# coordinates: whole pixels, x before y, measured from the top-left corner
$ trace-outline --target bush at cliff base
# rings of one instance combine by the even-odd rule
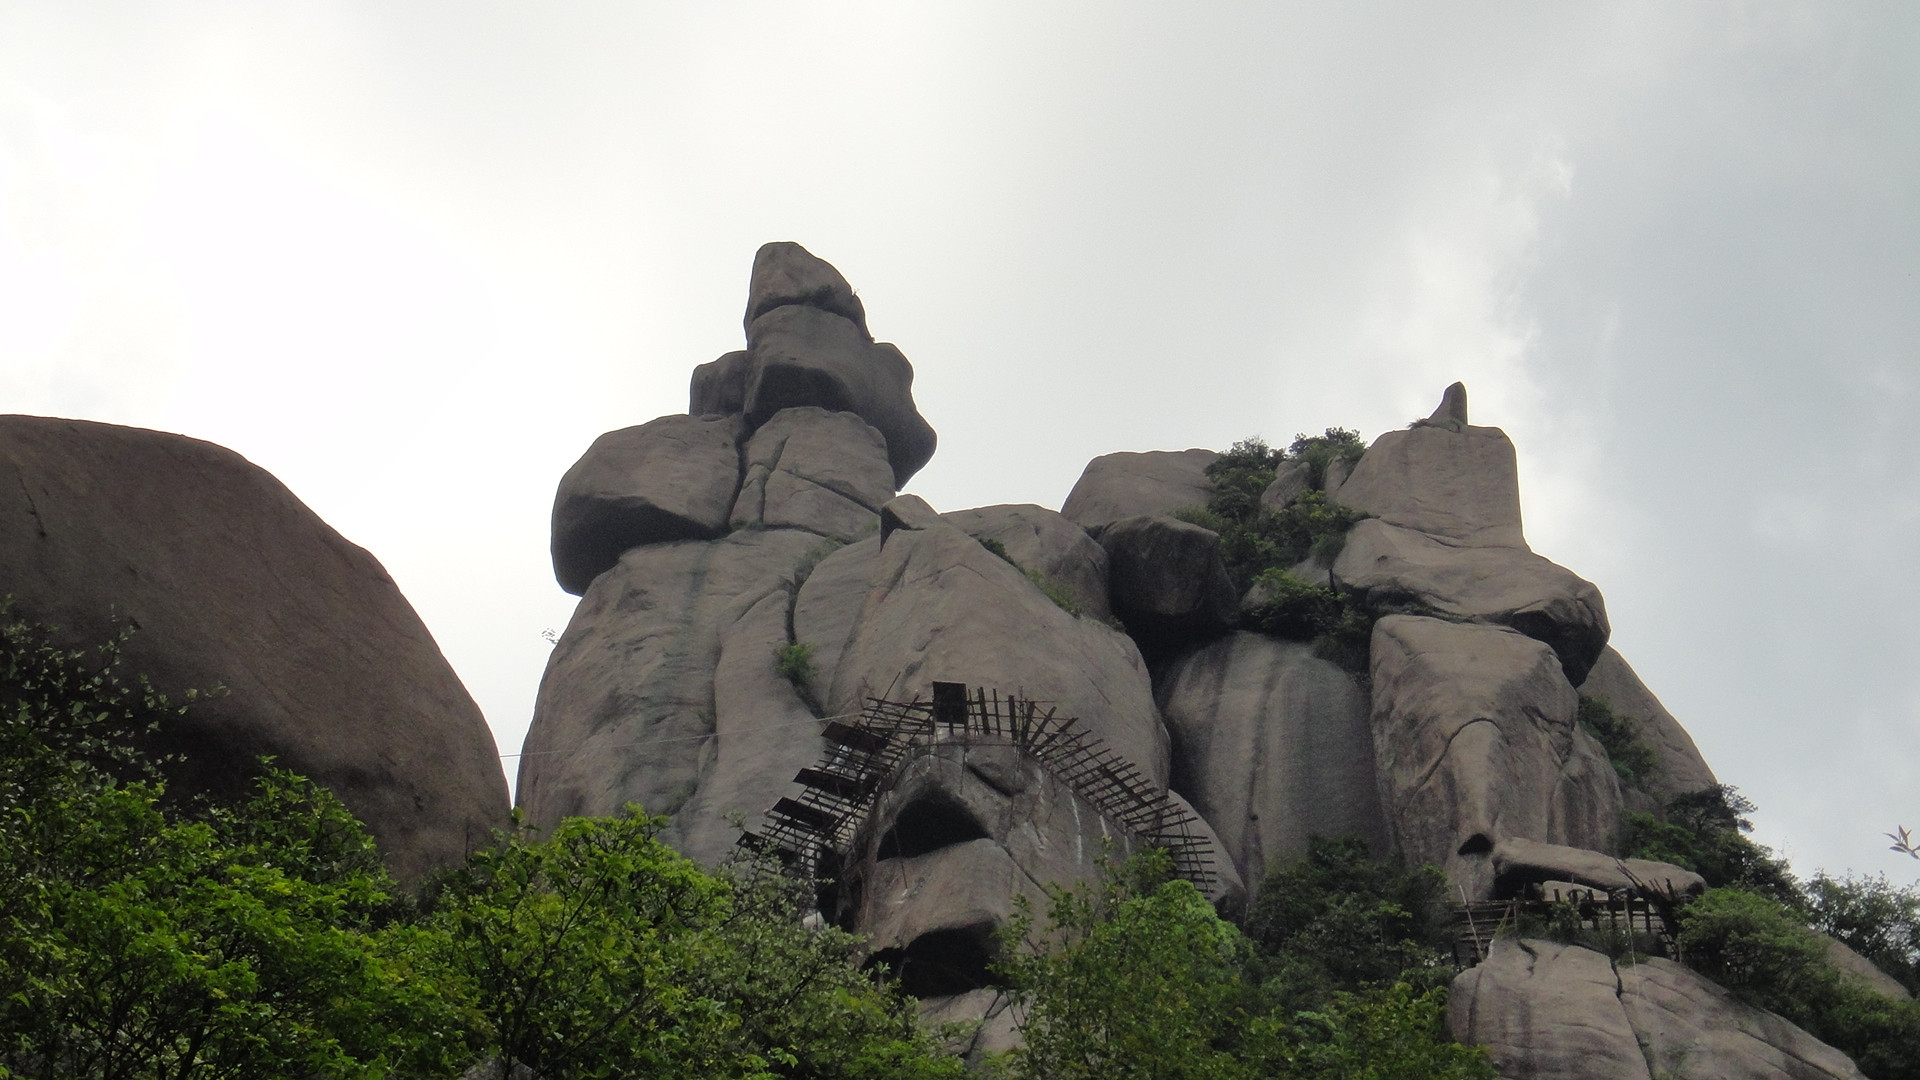
[[[961,1070],[915,1027],[913,1003],[877,987],[856,968],[851,937],[800,925],[797,894],[783,879],[748,868],[725,878],[705,874],[656,840],[657,822],[635,811],[624,818],[568,821],[547,841],[505,836],[415,902],[397,891],[366,832],[331,794],[292,774],[266,768],[249,800],[225,807],[172,798],[132,740],[179,710],[118,668],[120,637],[92,650],[59,650],[45,630],[0,611],[0,1077],[123,1078],[453,1077],[479,1062],[504,1075],[675,1077],[956,1077]]]

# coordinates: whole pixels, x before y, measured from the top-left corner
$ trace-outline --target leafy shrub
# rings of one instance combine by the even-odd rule
[[[1403,981],[1430,987],[1444,983],[1452,968],[1443,966],[1449,927],[1444,878],[1435,867],[1410,868],[1373,857],[1363,839],[1313,837],[1304,858],[1268,873],[1247,920],[1247,933],[1256,946],[1262,980],[1288,1009],[1318,1008],[1335,992],[1386,986]]]
[[[1637,726],[1632,719],[1615,711],[1605,699],[1582,694],[1579,698],[1577,718],[1580,726],[1596,739],[1606,752],[1610,763],[1622,782],[1632,787],[1644,789],[1658,767],[1658,759],[1653,749],[1641,737]]]
[[[776,648],[774,658],[776,672],[800,690],[806,693],[817,674],[812,658],[817,646],[809,642],[795,642]]]
[[[467,994],[485,1045],[503,1075],[524,1064],[541,1076],[674,1077],[800,1075],[828,1077],[959,1076],[958,1063],[935,1054],[915,1027],[911,1004],[873,985],[851,962],[855,940],[836,929],[809,930],[799,922],[799,889],[761,868],[721,879],[705,873],[657,839],[660,820],[631,807],[622,818],[569,819],[544,843],[507,839],[446,880],[428,918],[429,948]]]
[[[1884,876],[1835,879],[1823,873],[1815,876],[1805,887],[1813,927],[1836,938],[1915,992],[1920,994],[1920,886],[1894,887]]]
[[[1296,1080],[1349,1077],[1370,1080],[1493,1080],[1497,1075],[1482,1048],[1465,1046],[1451,1040],[1445,1024],[1445,988],[1421,988],[1402,982],[1359,992],[1337,992],[1323,1009],[1295,1014],[1288,1022],[1270,1014],[1251,1021],[1246,1058],[1257,1067],[1248,1075]]]
[[[977,538],[982,547],[999,558],[1017,567],[1018,563],[1010,555],[1003,542],[995,538],[985,537]]]
[[[1321,436],[1298,435],[1288,449],[1288,456],[1293,459],[1305,461],[1310,469],[1309,482],[1316,489],[1324,488],[1329,466],[1338,460],[1352,467],[1364,454],[1366,447],[1357,431],[1338,427],[1328,427]]]
[[[1344,609],[1338,596],[1330,587],[1311,584],[1283,569],[1271,568],[1256,576],[1254,588],[1262,603],[1250,611],[1243,613],[1243,624],[1275,636],[1297,640],[1310,640],[1335,628]]]
[[[1770,849],[1747,838],[1753,823],[1745,816],[1758,809],[1732,786],[1718,785],[1672,799],[1664,809],[1664,819],[1641,813],[1627,815],[1621,844],[1627,856],[1665,861],[1699,873],[1714,887],[1737,887],[1760,893],[1790,907],[1803,910],[1807,902],[1785,860],[1775,857]]]
[[[129,740],[161,706],[140,681],[117,675],[117,641],[96,652],[54,650],[44,630],[12,619],[0,631],[0,938],[0,1076],[140,1079],[454,1077],[473,1061],[490,1061],[503,1075],[526,1063],[545,1076],[913,1078],[960,1077],[962,1068],[917,1030],[913,1003],[874,985],[855,965],[853,938],[801,923],[806,887],[755,866],[716,878],[665,848],[646,817],[568,821],[545,843],[512,834],[438,881],[421,904],[397,894],[366,831],[328,791],[269,767],[248,800],[216,806],[166,799],[154,773]]]
[[[1166,856],[1154,851],[1110,871],[1102,886],[1051,891],[1047,932],[1035,935],[1030,916],[1019,916],[1001,939],[1006,957],[997,967],[1027,1009],[1026,1044],[997,1063],[1003,1075],[1019,1078],[1203,1078],[1213,1080],[1347,1076],[1402,1080],[1492,1078],[1484,1053],[1451,1042],[1442,1023],[1445,989],[1370,976],[1393,969],[1404,910],[1380,898],[1406,890],[1423,897],[1434,879],[1379,867],[1348,843],[1337,842],[1322,847],[1290,875],[1268,880],[1297,884],[1308,895],[1294,906],[1275,900],[1268,928],[1285,937],[1276,956],[1331,955],[1361,941],[1377,964],[1362,979],[1313,983],[1311,989],[1292,994],[1275,991],[1274,983],[1315,965],[1304,961],[1277,973],[1259,959],[1263,949],[1220,918],[1189,882],[1168,880]]]
[[[1023,910],[1001,933],[1003,958],[995,968],[1027,1008],[1023,1045],[998,1064],[1006,1076],[1055,1080],[1078,1078],[1203,1078],[1243,1076],[1229,1051],[1235,1032],[1246,943],[1189,882],[1166,879],[1169,865],[1164,853],[1152,852],[1110,872],[1100,888],[1052,889],[1045,933],[1035,934],[1031,916]]]
[[[1874,1080],[1912,1080],[1920,1075],[1920,1002],[1891,1000],[1843,978],[1825,959],[1825,946],[1796,911],[1769,897],[1740,889],[1714,889],[1679,910],[1679,942],[1691,964],[1750,1004],[1782,1015],[1855,1059],[1863,1072]]]

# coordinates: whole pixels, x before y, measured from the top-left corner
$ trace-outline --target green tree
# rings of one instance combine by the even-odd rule
[[[1427,988],[1443,985],[1453,974],[1442,951],[1448,932],[1444,877],[1432,866],[1409,868],[1373,857],[1363,839],[1312,837],[1305,857],[1270,872],[1247,919],[1247,932],[1259,953],[1255,967],[1271,1001],[1289,1011],[1320,1008],[1338,991],[1354,991],[1408,982]]]
[[[1346,1078],[1488,1080],[1494,1075],[1482,1052],[1453,1043],[1442,1025],[1445,988],[1358,977],[1338,987],[1323,972],[1338,965],[1329,955],[1280,965],[1281,975],[1259,965],[1256,945],[1219,917],[1191,884],[1168,879],[1165,855],[1151,852],[1111,871],[1100,886],[1051,891],[1047,927],[1037,934],[1030,916],[1017,919],[1003,940],[1007,956],[998,967],[1026,1011],[1026,1045],[997,1064],[1013,1078],[1131,1077],[1146,1078]],[[1351,858],[1348,844],[1323,847],[1323,860],[1288,879],[1318,894],[1297,907],[1275,901],[1268,909],[1269,945],[1292,958],[1359,940],[1371,950],[1365,977],[1393,968],[1400,955],[1393,943],[1421,933],[1407,927],[1408,911],[1384,898],[1396,895],[1416,904],[1428,886],[1424,876],[1374,872]],[[1311,972],[1299,993],[1273,993],[1273,980]],[[1319,930],[1356,922],[1368,928],[1358,933],[1321,936]],[[1348,884],[1364,895],[1349,903],[1338,896]]]
[[[538,1077],[930,1077],[958,1075],[959,1063],[938,1053],[914,1025],[911,1003],[865,979],[853,962],[855,940],[834,929],[809,930],[799,921],[799,888],[764,869],[744,869],[731,879],[711,876],[658,840],[659,820],[630,807],[624,818],[568,819],[544,842],[509,837],[445,880],[428,919],[444,963],[469,991],[488,1051],[503,1076],[524,1064]]]

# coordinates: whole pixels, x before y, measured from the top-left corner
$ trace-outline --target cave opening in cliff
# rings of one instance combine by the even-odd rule
[[[882,837],[877,854],[878,859],[914,857],[954,845],[988,837],[988,833],[973,814],[952,797],[941,793],[932,793],[916,799],[900,812],[893,825]]]
[[[904,993],[920,999],[940,997],[963,993],[992,985],[990,966],[995,957],[994,927],[989,923],[978,923],[970,926],[932,931],[918,936],[904,948],[885,949],[874,954],[869,967],[888,967]]]

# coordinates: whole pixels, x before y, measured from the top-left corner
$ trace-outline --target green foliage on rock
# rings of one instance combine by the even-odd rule
[[[794,642],[775,649],[774,664],[776,672],[804,693],[817,675],[812,659],[816,646],[808,642]]]
[[[761,867],[710,876],[664,846],[646,816],[568,821],[547,841],[504,835],[416,902],[393,887],[365,830],[327,790],[268,767],[250,798],[231,806],[170,799],[130,738],[175,710],[118,669],[118,639],[95,651],[59,651],[42,629],[10,617],[0,624],[0,1054],[0,1077],[154,1080],[455,1077],[479,1061],[505,1076],[521,1064],[546,1077],[957,1078],[962,1068],[916,1028],[914,1005],[861,973],[850,935],[802,925],[803,888]]]
[[[1690,964],[1749,1003],[1782,1016],[1850,1056],[1871,1080],[1913,1080],[1920,1075],[1920,1002],[1892,1000],[1844,977],[1826,959],[1826,946],[1807,926],[1802,913],[1758,892],[1729,888],[1712,890],[1679,910],[1679,942]]]
[[[1804,889],[1814,928],[1842,942],[1914,992],[1920,995],[1920,884],[1896,888],[1883,876],[1834,879],[1822,872],[1807,883]]]
[[[1334,991],[1386,986],[1398,981],[1428,987],[1442,985],[1453,973],[1442,950],[1448,937],[1445,877],[1434,867],[1407,868],[1372,856],[1362,839],[1313,837],[1306,856],[1269,874],[1247,919],[1247,932],[1258,948],[1262,978],[1292,1008],[1309,1009],[1326,1003]]]
[[[856,942],[841,931],[803,927],[797,888],[763,866],[723,877],[710,876],[657,840],[658,820],[631,808],[625,818],[569,819],[545,842],[510,841],[478,855],[444,882],[425,924],[424,950],[448,973],[476,1019],[480,1040],[504,1074],[523,1064],[539,1076],[722,1077],[929,1077],[957,1075],[957,1064],[937,1054],[916,1028],[910,1004],[872,984],[852,963]]]
[[[1766,896],[1794,908],[1803,908],[1806,902],[1787,862],[1747,836],[1753,829],[1749,816],[1757,807],[1731,786],[1719,785],[1672,799],[1664,809],[1664,818],[1642,813],[1627,815],[1622,841],[1623,855],[1668,862],[1699,873],[1714,887],[1740,887]]]
[[[1622,782],[1632,787],[1644,789],[1658,767],[1658,755],[1641,737],[1637,726],[1632,719],[1615,711],[1605,699],[1581,694],[1579,698],[1577,718],[1580,726],[1596,739],[1607,753],[1609,762]]]
[[[1081,617],[1083,613],[1070,590],[1036,569],[1024,567],[1014,559],[1000,540],[989,537],[976,538],[985,549],[1022,572],[1037,589],[1059,608],[1075,618]]]
[[[1288,456],[1292,459],[1306,462],[1310,469],[1309,482],[1315,488],[1324,488],[1328,469],[1335,461],[1342,461],[1350,467],[1364,455],[1366,447],[1357,431],[1338,427],[1329,427],[1319,437],[1299,433],[1288,449]]]
[[[1309,858],[1270,877],[1247,936],[1220,918],[1190,883],[1169,879],[1165,856],[1154,852],[1114,869],[1100,887],[1053,891],[1045,930],[1036,934],[1031,918],[1018,919],[1003,940],[1007,957],[999,968],[1027,1007],[1026,1046],[997,1063],[1003,1075],[1015,1078],[1125,1077],[1236,1080],[1253,1077],[1482,1078],[1494,1076],[1482,1051],[1454,1044],[1445,1031],[1436,956],[1425,942],[1437,871],[1406,872],[1371,861],[1358,841],[1316,842]]]
[[[1213,485],[1208,506],[1176,509],[1171,516],[1218,532],[1223,563],[1237,592],[1255,590],[1261,601],[1244,618],[1250,628],[1288,639],[1314,641],[1318,655],[1354,670],[1364,670],[1373,617],[1333,587],[1300,580],[1289,571],[1310,556],[1329,560],[1337,556],[1349,528],[1367,515],[1328,500],[1321,489],[1327,468],[1334,460],[1356,461],[1365,449],[1356,432],[1330,427],[1323,436],[1299,435],[1287,450],[1276,450],[1257,437],[1239,440],[1205,470]],[[1282,465],[1295,461],[1307,463],[1312,487],[1278,509],[1261,506],[1261,497]]]

